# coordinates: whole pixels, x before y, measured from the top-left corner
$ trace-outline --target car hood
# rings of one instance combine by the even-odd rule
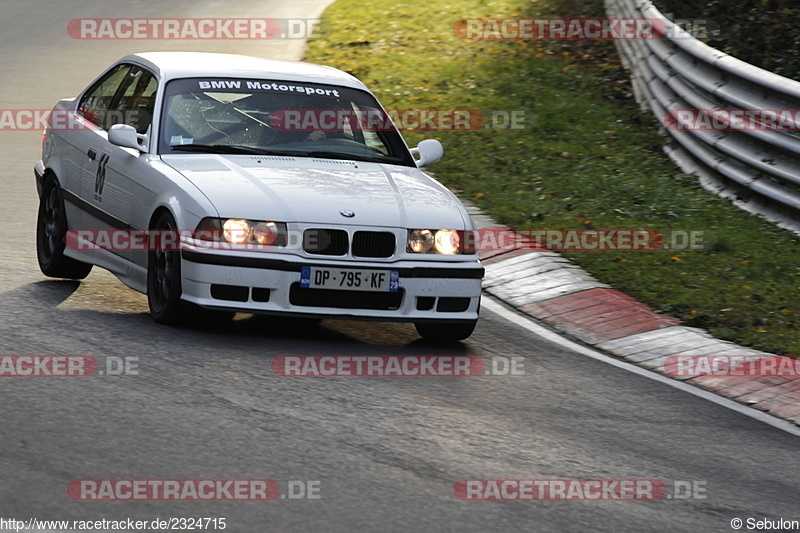
[[[322,224],[344,224],[409,228],[466,229],[470,224],[468,215],[456,197],[440,184],[415,168],[366,162],[293,157],[201,154],[162,155],[162,160],[179,172],[199,189],[214,205],[220,217]],[[342,211],[354,212],[353,218],[343,217]]]

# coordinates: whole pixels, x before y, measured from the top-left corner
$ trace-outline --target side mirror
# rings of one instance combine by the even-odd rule
[[[439,161],[442,157],[444,152],[442,145],[438,140],[432,139],[420,141],[417,147],[410,150],[412,154],[420,156],[416,163],[417,167],[419,167]]]
[[[115,124],[108,130],[108,140],[113,144],[121,147],[130,148],[143,152],[145,151],[145,146],[146,136],[140,136],[134,127],[126,124]]]

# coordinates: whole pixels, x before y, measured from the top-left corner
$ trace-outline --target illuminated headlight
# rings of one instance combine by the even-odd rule
[[[459,252],[460,244],[460,239],[458,233],[452,230],[440,230],[436,232],[434,239],[434,245],[438,253],[446,255],[453,255]]]
[[[266,221],[256,221],[241,219],[228,219],[204,218],[198,225],[194,237],[200,240],[212,241],[243,245],[285,246],[287,239],[287,229],[285,223]]]
[[[469,253],[475,253],[474,233],[471,231],[451,230],[445,229],[434,230],[420,229],[409,230],[407,245],[407,252],[412,253],[433,253],[445,255],[451,255]]]
[[[413,230],[409,232],[407,248],[408,252],[421,253],[428,253],[431,249],[433,245],[434,239],[433,235],[430,230]]]
[[[251,234],[251,229],[247,220],[237,219],[228,219],[223,222],[223,236],[226,241],[233,244],[246,244],[249,242]]]
[[[255,239],[258,244],[265,245],[276,245],[280,235],[277,225],[273,222],[259,222],[252,228],[252,238]]]

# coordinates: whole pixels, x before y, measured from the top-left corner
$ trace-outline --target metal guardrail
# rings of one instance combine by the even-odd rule
[[[704,44],[670,21],[649,1],[635,0],[605,0],[606,16],[614,18],[643,18],[660,20],[666,30],[664,36],[657,39],[616,41],[624,66],[631,71],[636,98],[642,107],[653,112],[664,125],[669,111],[691,109],[800,110],[800,83],[751,65]],[[766,217],[796,232],[800,232],[800,137],[795,132],[770,130],[705,131],[664,127],[669,139],[664,150],[685,172],[697,174],[705,187],[732,200],[738,206]],[[794,125],[800,131],[800,122]]]

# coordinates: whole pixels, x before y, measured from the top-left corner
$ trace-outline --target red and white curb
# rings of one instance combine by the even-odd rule
[[[699,357],[706,356],[738,357],[755,362],[770,360],[772,366],[796,367],[794,359],[746,348],[713,337],[703,330],[682,326],[677,318],[656,313],[631,297],[600,282],[562,256],[549,250],[521,249],[480,252],[486,271],[483,286],[486,292],[562,333],[640,366],[703,388],[800,426],[800,376],[719,375],[712,371],[682,378],[666,371],[667,358],[673,356]],[[464,200],[465,206],[479,229],[503,227]]]

